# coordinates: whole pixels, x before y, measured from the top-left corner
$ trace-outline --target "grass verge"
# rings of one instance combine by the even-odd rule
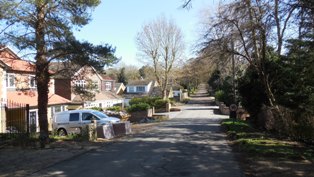
[[[222,124],[226,131],[229,139],[233,141],[234,149],[241,152],[246,153],[251,156],[266,156],[282,158],[287,159],[304,159],[312,161],[314,160],[314,147],[306,145],[294,141],[284,140],[278,139],[271,135],[260,131],[254,128],[248,123],[244,121],[237,121],[233,122],[232,120],[228,119],[224,121],[223,120]]]

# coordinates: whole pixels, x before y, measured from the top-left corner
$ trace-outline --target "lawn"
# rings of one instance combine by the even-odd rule
[[[252,156],[268,156],[281,158],[288,159],[304,159],[312,161],[314,160],[314,147],[297,142],[284,139],[279,139],[272,135],[258,130],[252,127],[248,122],[242,121],[237,121],[233,122],[233,121],[229,119],[222,122],[223,127],[225,128],[228,136],[230,140],[232,140],[234,148],[237,151],[246,153]]]

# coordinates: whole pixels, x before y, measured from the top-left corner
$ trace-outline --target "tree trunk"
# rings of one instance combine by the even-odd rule
[[[36,49],[37,53],[35,58],[36,60],[36,76],[38,96],[38,114],[39,118],[40,136],[40,140],[41,148],[44,148],[49,139],[47,110],[48,104],[48,92],[49,74],[48,63],[46,53],[47,53],[45,41],[45,11],[46,5],[40,2],[37,2],[37,16],[38,20],[36,24],[36,32]]]

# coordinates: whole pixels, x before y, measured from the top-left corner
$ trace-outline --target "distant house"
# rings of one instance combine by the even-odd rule
[[[153,84],[155,83],[154,81],[146,80],[139,80],[135,81],[130,81],[126,86],[126,93],[129,94],[149,94],[149,93],[155,85]]]
[[[125,100],[125,105],[128,105],[130,100],[133,98],[137,97],[152,96],[156,96],[158,95],[154,95],[154,89],[155,91],[158,87],[158,85],[156,81],[146,80],[139,80],[135,81],[130,81],[126,86],[126,90],[123,96],[124,96]]]
[[[35,65],[31,62],[25,61],[15,54],[12,50],[7,47],[2,46],[0,49],[0,82],[1,84],[0,93],[2,104],[6,104],[7,101],[14,102],[20,104],[29,104],[30,107],[29,116],[30,114],[29,121],[31,127],[35,127],[34,131],[39,131],[38,111],[37,98],[38,97],[37,88],[35,77],[36,71]],[[53,92],[54,85],[52,80],[49,87],[48,104],[48,119],[49,129],[52,130],[51,123],[52,117],[55,112],[66,110],[67,106],[71,104],[71,101]],[[0,120],[0,130],[1,132],[5,131],[6,127],[6,121]],[[5,118],[2,111],[0,119]]]

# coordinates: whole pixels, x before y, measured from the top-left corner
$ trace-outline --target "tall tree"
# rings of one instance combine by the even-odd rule
[[[87,24],[91,18],[91,12],[96,6],[100,4],[100,0],[77,1],[67,0],[60,1],[50,0],[28,0],[24,1],[14,0],[10,1],[4,0],[0,0],[0,7],[1,14],[0,18],[2,26],[1,33],[1,41],[11,44],[22,50],[33,51],[35,57],[36,71],[36,76],[38,95],[38,109],[41,146],[44,147],[49,138],[48,133],[47,107],[48,105],[48,86],[51,74],[49,70],[49,63],[55,60],[73,60],[82,65],[87,64],[91,64],[98,68],[117,61],[113,54],[114,50],[110,45],[101,46],[95,46],[86,42],[81,43],[75,39],[72,33],[73,28],[77,29]]]
[[[118,82],[123,83],[125,85],[129,84],[128,83],[128,80],[125,73],[125,67],[123,67],[123,69],[122,67],[117,75],[117,78]]]
[[[144,25],[141,30],[137,35],[136,40],[137,47],[143,58],[149,63],[153,65],[155,77],[162,89],[163,99],[167,99],[167,89],[169,78],[169,74],[173,68],[173,64],[180,59],[182,59],[184,51],[185,46],[184,45],[183,36],[181,31],[174,22],[163,17],[162,17]]]

